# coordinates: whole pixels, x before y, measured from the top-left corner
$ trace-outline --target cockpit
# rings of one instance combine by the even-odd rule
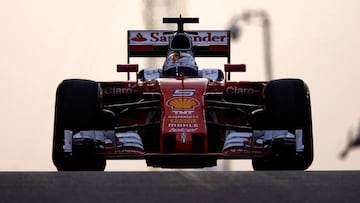
[[[185,52],[172,51],[174,52],[169,52],[169,53],[164,63],[163,68],[163,75],[166,77],[178,77],[182,75],[182,76],[187,77],[198,77],[198,67],[195,61],[193,56],[189,53]]]

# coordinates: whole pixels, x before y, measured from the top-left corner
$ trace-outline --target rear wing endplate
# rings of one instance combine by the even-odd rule
[[[130,57],[166,57],[168,50],[168,45],[172,34],[165,34],[167,33],[171,33],[171,31],[165,30],[128,30],[128,63],[130,63]],[[199,31],[191,31],[191,33],[197,33],[188,35],[192,38],[194,57],[227,57],[228,63],[230,63],[230,31],[226,30],[219,31],[209,30],[203,30]]]

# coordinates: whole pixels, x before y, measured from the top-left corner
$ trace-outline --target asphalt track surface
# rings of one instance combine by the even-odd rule
[[[207,202],[327,202],[360,202],[360,171],[313,171],[301,172],[281,171],[259,172],[204,172],[200,171],[192,172],[178,171],[174,172],[0,172],[0,202],[113,202],[188,202],[194,202],[198,203]]]

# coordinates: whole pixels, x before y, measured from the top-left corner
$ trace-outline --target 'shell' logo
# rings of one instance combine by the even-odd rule
[[[147,41],[147,38],[143,37],[141,33],[137,33],[136,37],[131,38],[132,41],[143,42],[143,41]]]
[[[167,104],[173,109],[193,109],[199,105],[199,102],[196,100],[192,98],[172,98],[174,99],[170,99]]]

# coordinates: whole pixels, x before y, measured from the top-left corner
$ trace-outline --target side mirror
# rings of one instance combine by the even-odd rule
[[[244,64],[225,64],[224,67],[225,68],[225,72],[246,72],[246,65]]]
[[[138,72],[138,64],[118,64],[117,67],[117,72]]]
[[[138,64],[118,64],[117,67],[117,72],[127,72],[128,74],[128,80],[130,80],[130,72],[136,72],[137,74],[138,70]]]
[[[233,72],[246,72],[246,65],[244,64],[225,64],[224,67],[225,73],[227,76],[227,80],[230,80],[230,73]]]

